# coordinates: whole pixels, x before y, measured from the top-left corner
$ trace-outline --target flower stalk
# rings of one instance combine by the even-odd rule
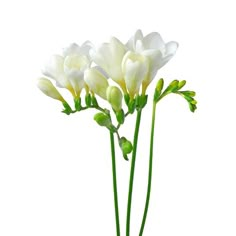
[[[132,197],[133,187],[134,177],[136,158],[137,147],[138,141],[139,129],[141,120],[142,108],[141,108],[137,110],[137,114],[136,121],[135,129],[133,143],[133,148],[131,164],[130,174],[129,187],[128,196],[127,207],[126,226],[126,236],[129,236],[130,234],[130,223],[131,213]]]
[[[113,184],[114,202],[115,213],[116,227],[116,235],[119,236],[120,236],[120,225],[119,214],[118,197],[117,183],[116,168],[115,148],[114,141],[114,133],[110,131],[110,140],[111,150],[112,164],[112,168]]]

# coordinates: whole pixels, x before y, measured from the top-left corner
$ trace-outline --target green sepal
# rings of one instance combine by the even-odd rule
[[[125,102],[128,107],[129,105],[130,98],[129,94],[125,94],[124,97]]]
[[[92,96],[91,98],[91,102],[94,107],[98,107],[98,103],[96,98],[94,97],[96,96]]]
[[[131,99],[133,100],[129,100],[128,109],[129,113],[132,114],[134,113],[136,105],[136,99]]]
[[[71,108],[67,102],[64,102],[62,103],[64,107],[65,108],[62,112],[68,115],[69,115],[73,112]]]
[[[75,98],[74,100],[74,104],[76,111],[80,111],[82,107],[81,104],[81,98]]]
[[[123,124],[125,119],[125,115],[123,109],[119,110],[121,111],[116,112],[116,118],[119,124]]]
[[[86,94],[85,98],[85,102],[87,107],[91,107],[91,95],[90,94]]]
[[[136,107],[139,108],[144,108],[147,103],[148,95],[140,95],[142,96],[137,96],[136,99]]]

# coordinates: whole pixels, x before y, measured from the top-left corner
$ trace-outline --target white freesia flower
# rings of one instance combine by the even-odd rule
[[[93,49],[90,50],[90,55],[93,61],[99,66],[107,73],[110,78],[120,85],[124,92],[126,92],[125,84],[121,66],[122,62],[124,56],[127,51],[126,46],[122,43],[116,38],[112,37],[114,38],[111,38],[110,43],[103,43],[97,50]]]
[[[67,48],[65,48],[62,55],[54,55],[45,67],[43,71],[43,74],[53,79],[57,82],[57,86],[62,87],[67,89],[71,92],[74,97],[79,97],[82,89],[87,87],[84,81],[84,71],[91,66],[91,59],[89,55],[89,51],[92,47],[90,42],[86,41],[81,47],[76,44],[72,44]]]
[[[149,74],[143,82],[143,92],[145,92],[146,88],[150,83],[156,75],[157,71],[167,63],[175,54],[178,47],[178,43],[173,41],[166,43],[163,40],[159,33],[155,32],[153,32],[144,37],[141,30],[138,30],[134,35],[134,36],[130,38],[126,45],[128,49],[137,53],[139,53],[149,58]]]
[[[139,90],[142,83],[146,78],[148,74],[149,68],[149,63],[148,58],[140,54],[129,51],[130,52],[127,52],[123,59],[122,64],[122,69],[124,76],[125,81],[130,97],[132,98],[137,94],[139,93]]]
[[[38,81],[37,85],[40,90],[46,95],[54,99],[58,100],[62,102],[65,102],[64,98],[62,96],[55,87],[50,80],[49,80],[45,78],[40,78]]]
[[[118,87],[114,86],[109,86],[106,91],[107,101],[111,104],[112,108],[116,111],[120,111],[122,108],[122,103],[123,95],[121,91]]]
[[[106,100],[106,91],[109,85],[107,79],[102,72],[97,69],[98,68],[92,67],[94,68],[87,69],[84,74],[84,79],[86,83],[89,87],[90,91],[98,95],[102,98]]]

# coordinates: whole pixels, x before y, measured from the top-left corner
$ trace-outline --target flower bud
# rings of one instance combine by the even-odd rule
[[[139,93],[139,90],[142,82],[146,77],[149,71],[149,65],[148,58],[140,54],[129,51],[125,55],[122,62],[122,69],[124,76],[125,81],[130,97],[132,98],[137,94]]]
[[[54,99],[58,100],[62,102],[65,102],[65,100],[55,87],[50,80],[49,80],[45,78],[40,78],[37,85],[40,90],[46,95]]]
[[[84,74],[84,79],[86,83],[89,87],[90,90],[101,97],[102,98],[106,100],[106,92],[107,88],[109,85],[106,78],[99,70],[95,68],[90,68],[92,69],[87,69]]]
[[[109,86],[106,91],[107,100],[111,105],[113,109],[117,112],[121,110],[122,106],[122,103],[123,95],[121,91],[118,87],[114,86]]]
[[[121,148],[124,156],[125,155],[126,155],[132,152],[133,149],[132,144],[131,142],[124,137],[122,137],[119,142]]]
[[[96,114],[95,113],[94,119],[100,126],[104,126],[108,128],[109,127],[111,126],[111,121],[108,115],[105,114],[101,112],[100,112]]]

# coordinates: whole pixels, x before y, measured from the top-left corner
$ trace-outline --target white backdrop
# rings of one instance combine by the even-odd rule
[[[0,101],[0,236],[69,236],[115,235],[110,153],[109,146],[109,133],[93,122],[93,111],[67,116],[60,112],[62,107],[58,102],[43,95],[36,87],[36,80],[41,74],[40,70],[47,58],[72,42],[81,43],[89,39],[97,44],[109,40],[110,36],[116,36],[125,42],[139,27],[146,34],[153,31],[160,32],[165,41],[175,40],[179,42],[180,46],[176,55],[159,73],[157,77],[165,77],[167,82],[176,79],[184,79],[188,82],[186,88],[197,90],[198,109],[195,114],[190,113],[186,102],[179,97],[169,96],[157,107],[157,116],[155,141],[153,187],[149,212],[144,235],[151,236],[236,236],[236,162],[235,139],[236,134],[235,95],[236,82],[235,61],[236,45],[234,1],[187,0],[173,1],[169,0],[121,1],[102,0],[98,1],[52,0],[35,1],[31,0],[3,0],[0,4],[0,64],[1,68]],[[149,128],[152,108],[148,106],[144,112],[139,143],[134,189],[134,200],[132,212],[132,236],[138,235],[147,178]],[[122,235],[124,235],[128,182],[129,162],[125,162],[117,151],[118,178]],[[128,119],[124,132],[131,138],[134,117]],[[148,90],[151,98],[155,83]]]

